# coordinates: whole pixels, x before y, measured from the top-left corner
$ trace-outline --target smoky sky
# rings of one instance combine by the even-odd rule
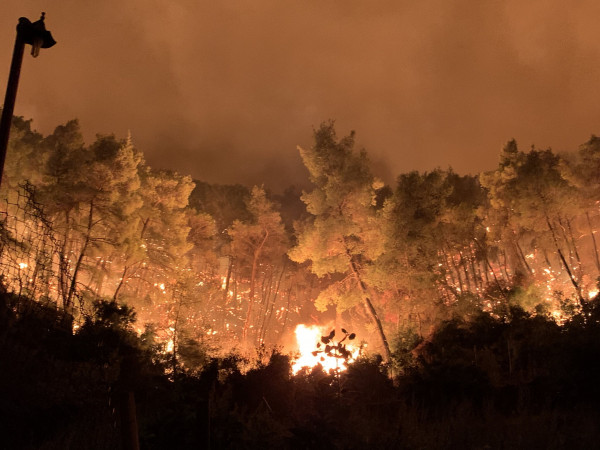
[[[600,129],[600,32],[597,26],[600,5],[598,1],[442,0],[401,1],[315,0],[169,0],[4,0],[0,5],[0,86],[3,91],[6,82],[18,16],[38,19],[41,11],[46,11],[46,24],[59,44],[42,52],[37,59],[25,56],[15,113],[33,119],[34,127],[45,134],[72,118],[79,118],[87,143],[98,133],[124,137],[129,133],[152,167],[169,168],[208,182],[262,184],[277,189],[308,179],[296,146],[311,146],[313,128],[333,118],[340,137],[355,129],[359,146],[366,148],[376,174],[389,182],[402,172],[452,167],[458,173],[475,173],[495,167],[502,144],[514,137],[524,151],[533,146],[561,151],[574,150]]]

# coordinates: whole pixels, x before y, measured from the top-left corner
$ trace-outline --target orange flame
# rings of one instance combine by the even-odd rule
[[[292,370],[293,374],[297,374],[304,367],[313,368],[320,364],[325,372],[336,371],[343,371],[347,369],[343,359],[328,355],[324,352],[317,352],[317,347],[320,342],[322,336],[329,334],[324,328],[314,325],[308,326],[300,324],[296,327],[295,332],[299,355],[292,365]],[[353,362],[358,355],[360,349],[351,345],[346,345],[346,349],[351,352],[352,355],[348,362]]]

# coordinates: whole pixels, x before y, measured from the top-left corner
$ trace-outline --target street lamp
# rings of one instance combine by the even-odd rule
[[[16,28],[17,32],[10,70],[0,124],[0,183],[1,185],[3,171],[7,149],[12,118],[14,109],[25,44],[28,44],[32,46],[31,56],[37,57],[41,48],[49,48],[56,44],[50,32],[46,30],[44,22],[45,14],[43,11],[41,17],[38,21],[32,23],[30,20],[24,17],[19,18],[19,22]]]

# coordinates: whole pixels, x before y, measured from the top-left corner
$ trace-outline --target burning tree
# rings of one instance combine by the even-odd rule
[[[370,171],[365,150],[354,152],[354,133],[338,141],[333,122],[323,123],[315,133],[315,145],[309,149],[299,148],[302,159],[310,174],[310,178],[315,187],[311,192],[303,194],[302,198],[313,218],[298,231],[298,245],[289,252],[292,261],[300,262],[311,261],[311,270],[320,277],[329,274],[342,274],[344,279],[336,282],[317,299],[317,307],[324,310],[330,303],[344,309],[351,309],[361,301],[369,316],[375,324],[387,359],[391,358],[390,348],[381,320],[372,300],[372,291],[368,285],[365,273],[369,267],[384,251],[379,217],[375,208],[376,192],[379,184]]]
[[[275,260],[280,260],[287,248],[287,237],[280,215],[275,206],[267,197],[264,188],[255,186],[252,190],[247,206],[251,219],[247,221],[235,220],[227,232],[232,239],[231,244],[232,255],[241,266],[247,269],[250,282],[248,298],[248,305],[242,333],[244,338],[246,338],[252,319],[255,300],[257,278],[262,264]]]
[[[92,301],[108,297],[136,308],[139,333],[145,323],[155,323],[163,339],[175,349],[185,338],[228,345],[243,334],[249,343],[286,342],[281,337],[298,322],[307,321],[313,306],[322,311],[333,304],[338,314],[365,310],[382,342],[382,354],[390,357],[386,325],[416,329],[421,337],[432,332],[441,320],[455,314],[466,316],[481,309],[502,316],[514,304],[533,314],[551,315],[561,321],[597,294],[595,283],[600,265],[595,234],[600,220],[598,168],[600,140],[594,136],[574,154],[557,156],[549,150],[521,153],[512,141],[504,148],[498,169],[479,176],[461,176],[450,170],[401,174],[394,189],[382,186],[371,173],[365,151],[354,149],[354,134],[338,140],[332,121],[315,130],[315,144],[309,149],[299,149],[314,188],[300,197],[289,189],[282,198],[283,208],[262,188],[210,185],[167,171],[150,169],[130,140],[100,135],[90,146],[85,146],[77,121],[70,121],[45,137],[31,130],[31,122],[16,118],[7,161],[0,226],[0,271],[8,290],[64,307],[80,319],[73,306],[87,304],[87,315]],[[302,218],[295,226],[295,236],[291,236],[291,221]],[[332,350],[324,344],[320,357]]]

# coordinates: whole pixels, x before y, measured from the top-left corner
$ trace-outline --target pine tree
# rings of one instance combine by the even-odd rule
[[[320,295],[316,302],[318,308],[325,309],[329,303],[344,309],[349,309],[361,302],[376,326],[386,358],[391,358],[389,346],[382,322],[372,300],[372,289],[367,284],[365,275],[368,267],[384,252],[379,217],[375,211],[376,191],[381,185],[370,172],[366,151],[354,151],[354,132],[338,141],[333,122],[326,122],[315,133],[315,145],[309,149],[298,148],[315,189],[310,192],[304,193],[302,197],[312,218],[298,232],[298,245],[289,252],[291,260],[302,263],[310,260],[312,271],[320,277],[329,274],[342,274],[345,278],[334,283]]]

